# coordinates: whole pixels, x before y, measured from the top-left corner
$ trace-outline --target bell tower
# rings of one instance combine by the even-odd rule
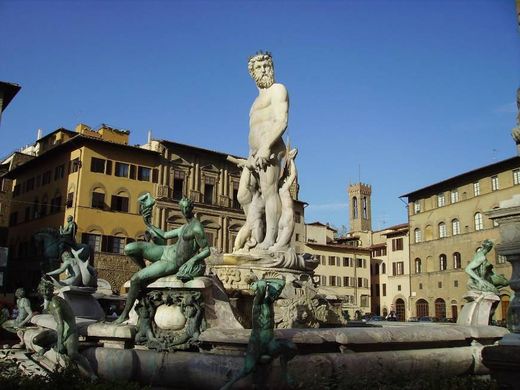
[[[355,184],[350,184],[348,188],[349,202],[349,218],[350,230],[351,232],[362,231],[372,231],[371,220],[371,186],[360,182]]]

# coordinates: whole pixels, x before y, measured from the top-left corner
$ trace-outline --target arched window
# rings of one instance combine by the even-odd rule
[[[435,300],[435,317],[439,318],[446,318],[446,305],[445,301],[441,298],[439,298]]]
[[[461,260],[461,256],[459,252],[454,252],[453,255],[453,268],[456,269],[460,269],[462,264]]]
[[[357,197],[353,197],[352,200],[352,213],[353,219],[357,219],[358,217],[358,202]]]
[[[443,222],[442,222],[438,224],[438,230],[439,238],[443,238],[447,237],[447,233],[446,224]]]
[[[416,274],[420,274],[422,271],[422,265],[421,260],[420,258],[416,258],[414,262],[415,264],[415,272]]]
[[[368,219],[367,204],[367,199],[368,198],[364,197],[362,199],[362,207],[363,219]]]
[[[116,195],[112,195],[111,198],[111,211],[128,212],[129,210],[129,195],[127,191],[119,191]]]
[[[405,321],[405,303],[403,299],[399,298],[395,301],[395,308],[396,316],[398,321]]]
[[[484,229],[483,228],[483,218],[481,213],[480,212],[476,212],[474,216],[474,227],[476,231]]]
[[[443,271],[447,269],[447,258],[445,254],[441,254],[439,257],[439,267],[440,271]]]
[[[105,207],[105,193],[104,189],[100,187],[97,187],[93,189],[91,199],[91,207],[94,208],[103,210]]]
[[[418,228],[417,227],[414,231],[415,241],[415,243],[420,243],[422,240],[422,233],[420,229]]]
[[[423,299],[419,299],[416,303],[416,308],[417,316],[418,318],[426,316],[429,316],[429,310],[428,303],[427,301]]]
[[[457,219],[453,219],[452,222],[452,235],[456,235],[460,234],[460,221]]]

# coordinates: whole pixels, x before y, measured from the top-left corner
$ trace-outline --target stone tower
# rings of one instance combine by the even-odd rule
[[[352,184],[348,186],[349,202],[349,216],[350,230],[351,232],[362,231],[369,231],[372,229],[371,224],[371,186],[360,182],[361,183]]]

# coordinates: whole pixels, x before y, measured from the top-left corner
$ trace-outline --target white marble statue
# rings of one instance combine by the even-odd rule
[[[284,156],[286,149],[282,136],[287,128],[289,103],[287,91],[284,85],[275,82],[272,58],[269,53],[260,53],[250,58],[248,65],[249,72],[256,83],[259,93],[250,110],[249,154],[248,159],[243,169],[238,197],[240,204],[249,206],[246,212],[246,219],[248,214],[258,212],[259,209],[264,208],[265,220],[265,229],[262,241],[257,243],[256,248],[267,250],[275,244],[278,232],[278,224],[282,211],[282,207],[278,188],[281,166],[281,161]],[[254,204],[251,200],[256,192],[260,192],[262,202],[258,201]],[[243,185],[247,181],[249,185]]]

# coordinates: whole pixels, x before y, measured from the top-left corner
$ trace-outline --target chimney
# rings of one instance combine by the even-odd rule
[[[37,138],[36,142],[37,141],[42,138],[43,132],[42,134],[42,129],[38,129],[37,132]]]
[[[150,145],[152,140],[152,130],[148,130],[147,140],[147,144]]]

